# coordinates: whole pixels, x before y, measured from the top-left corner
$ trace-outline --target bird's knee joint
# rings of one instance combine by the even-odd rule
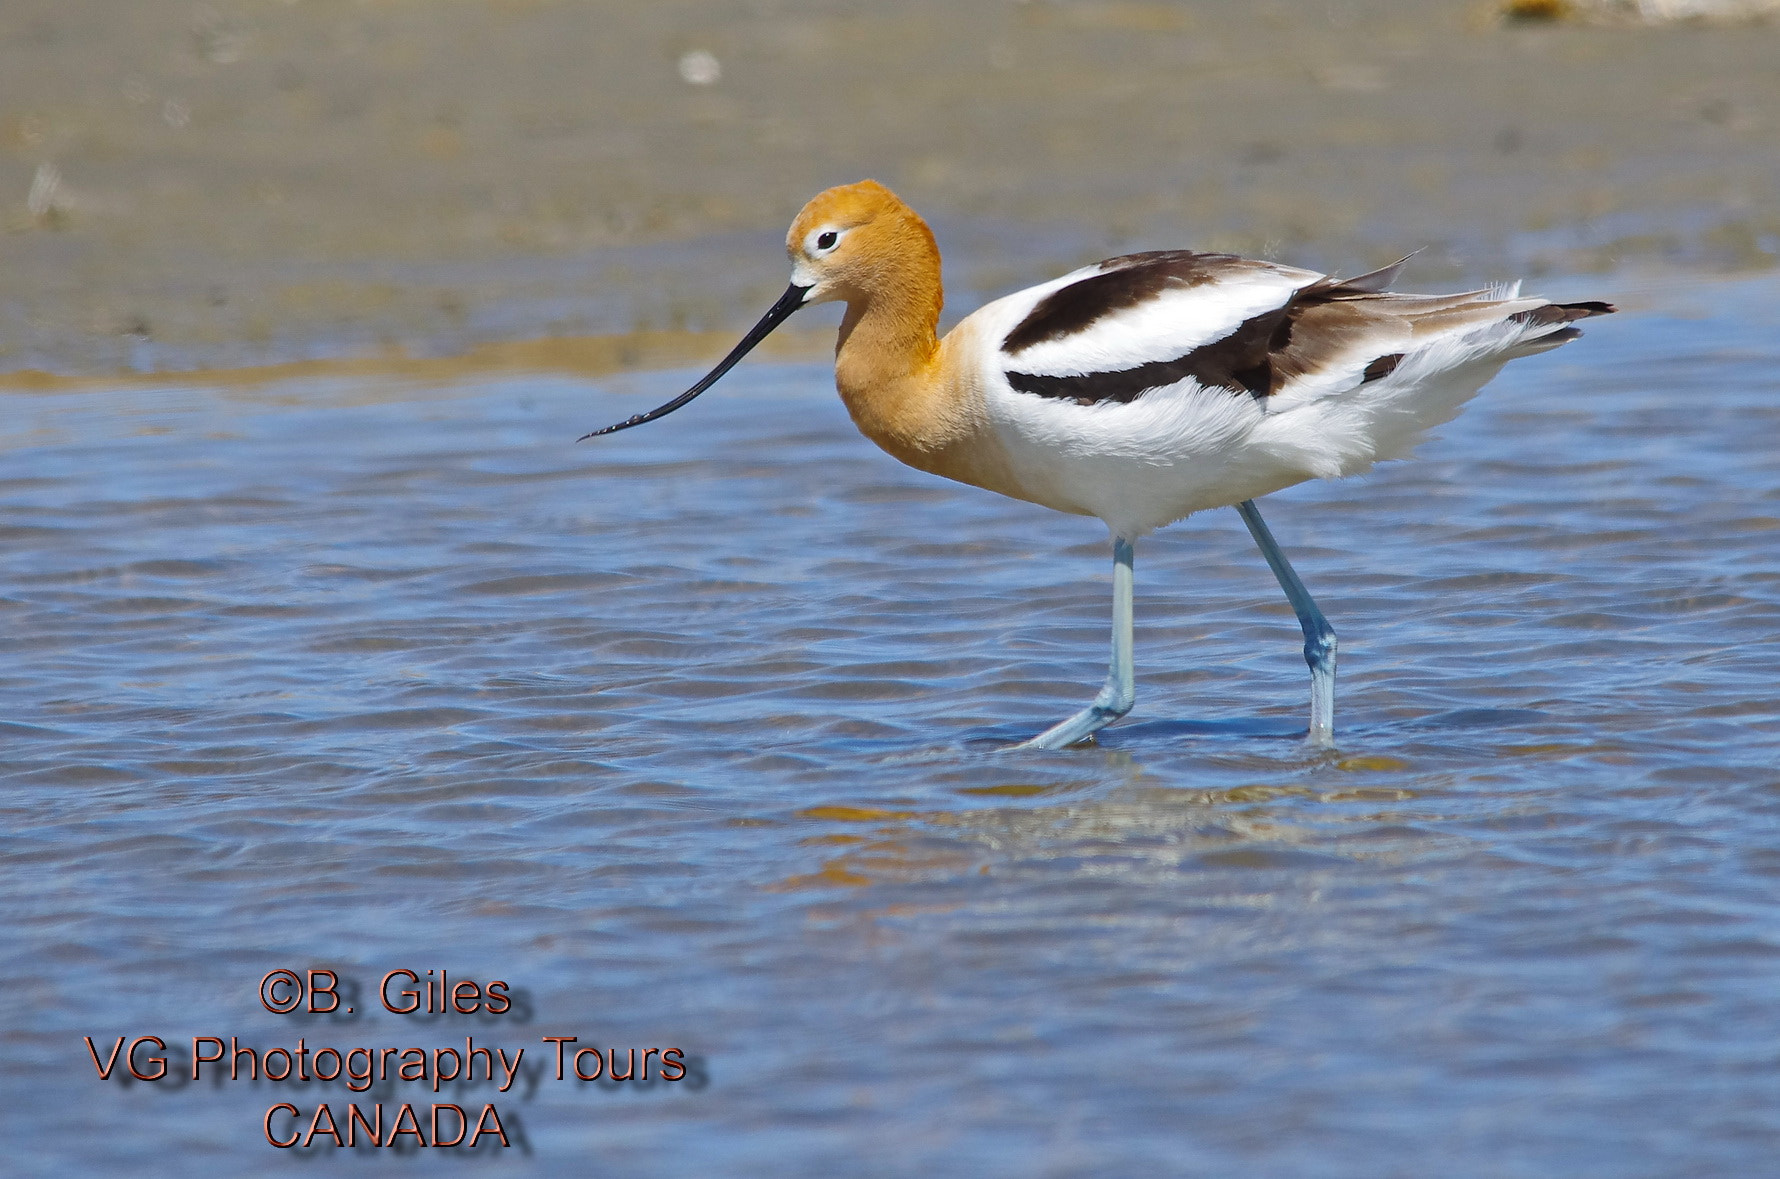
[[[1332,629],[1325,628],[1305,640],[1304,654],[1307,663],[1313,670],[1334,662],[1338,647],[1338,640]]]
[[[1109,684],[1094,701],[1094,708],[1102,715],[1116,720],[1123,717],[1131,711],[1135,703],[1135,689],[1126,690]]]
[[[1120,696],[1098,703],[1098,710],[1113,719],[1119,719],[1125,716],[1133,709],[1135,702],[1134,694]]]

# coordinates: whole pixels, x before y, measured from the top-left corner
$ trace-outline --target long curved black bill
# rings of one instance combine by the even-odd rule
[[[710,372],[692,387],[669,402],[653,410],[636,415],[621,422],[583,435],[578,441],[612,433],[646,423],[667,415],[689,403],[713,385],[751,350],[801,306],[810,288],[792,283],[773,306],[726,357]]]

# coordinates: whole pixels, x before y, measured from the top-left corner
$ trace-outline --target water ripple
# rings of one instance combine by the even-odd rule
[[[179,1174],[160,1146],[199,1140],[228,1171],[284,1169],[256,1139],[263,1092],[163,1098],[98,1088],[67,1044],[121,1030],[287,1037],[251,995],[266,969],[328,963],[367,979],[411,963],[521,980],[548,1027],[686,1047],[710,1063],[708,1090],[628,1099],[571,1090],[520,1103],[542,1174],[569,1158],[624,1159],[623,1171],[834,1175],[932,1169],[1038,1174],[1071,1125],[1101,1127],[1093,1173],[1635,1175],[1764,1173],[1780,1126],[1773,977],[1780,957],[1780,702],[1772,667],[1780,607],[1776,288],[1770,280],[1669,291],[1658,310],[1601,321],[1579,345],[1513,367],[1419,462],[1276,496],[1268,517],[1342,635],[1341,749],[1302,746],[1307,690],[1296,625],[1232,513],[1194,519],[1138,546],[1139,709],[1089,750],[1005,751],[1089,697],[1104,673],[1109,570],[1098,529],[894,466],[855,435],[820,366],[749,365],[669,422],[576,447],[584,424],[653,403],[685,373],[579,381],[505,378],[452,392],[315,388],[17,395],[0,500],[4,819],[3,967],[5,1099],[44,1118],[8,1148],[24,1168]],[[946,1156],[964,1126],[999,1155]],[[96,1105],[109,1132],[79,1132]]]

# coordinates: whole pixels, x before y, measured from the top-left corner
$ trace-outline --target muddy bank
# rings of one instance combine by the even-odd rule
[[[0,367],[77,373],[271,363],[358,353],[459,354],[500,340],[639,332],[726,332],[750,322],[783,283],[779,239],[792,212],[819,187],[873,174],[930,215],[947,250],[954,309],[1113,250],[1168,243],[1244,251],[1350,271],[1420,247],[1415,279],[1427,283],[1557,270],[1770,266],[1780,254],[1780,34],[1775,24],[1651,27],[1508,23],[1468,2],[1213,5],[1035,0],[1025,3],[624,3],[612,0],[218,2],[13,0],[0,16]]]

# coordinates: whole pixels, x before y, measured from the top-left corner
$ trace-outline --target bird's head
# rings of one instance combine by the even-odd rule
[[[792,285],[806,289],[805,304],[836,300],[851,302],[894,286],[908,273],[911,259],[938,256],[933,237],[925,222],[889,189],[870,179],[828,189],[809,201],[794,220],[787,236],[787,251],[792,264]]]
[[[930,230],[918,215],[887,188],[872,179],[827,189],[808,202],[793,222],[786,244],[792,264],[791,283],[776,303],[716,367],[689,390],[656,409],[590,433],[585,438],[611,433],[664,417],[699,396],[799,308],[812,303],[839,300],[856,305],[875,294],[914,294],[919,302],[932,304],[930,319],[938,319],[938,250]]]

